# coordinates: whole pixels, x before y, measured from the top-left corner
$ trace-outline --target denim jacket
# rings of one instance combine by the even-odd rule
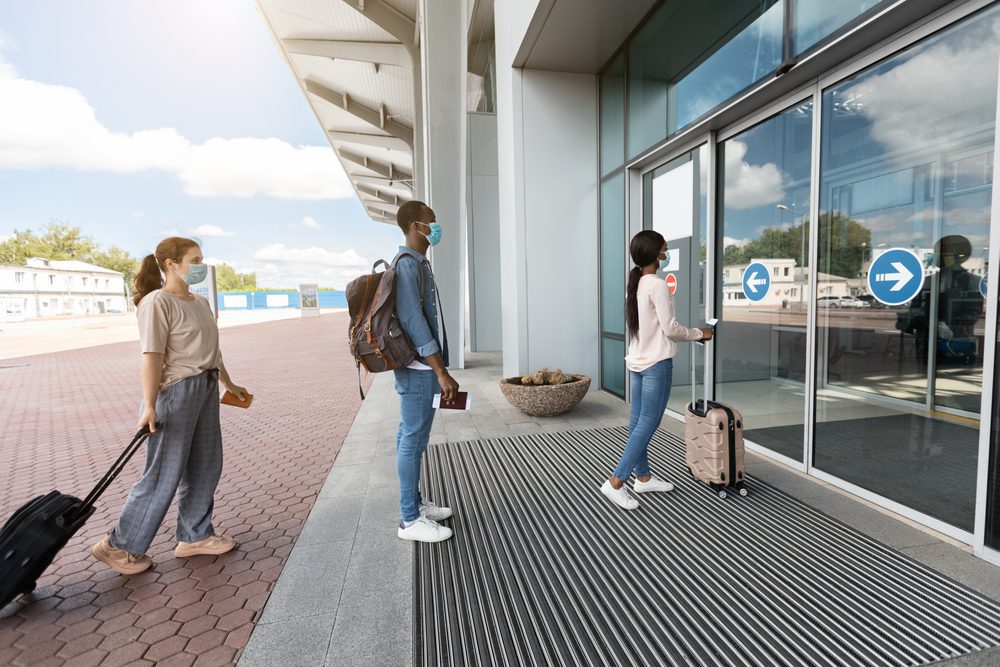
[[[403,328],[413,343],[421,363],[426,363],[425,358],[440,351],[445,367],[449,364],[446,331],[438,332],[437,290],[430,264],[423,255],[405,246],[400,246],[398,255],[408,255],[416,261],[403,257],[396,264],[395,307],[397,315]],[[419,270],[424,271],[423,286],[423,307],[421,311]],[[440,343],[441,337],[443,333],[444,344]],[[442,329],[446,326],[441,322]]]

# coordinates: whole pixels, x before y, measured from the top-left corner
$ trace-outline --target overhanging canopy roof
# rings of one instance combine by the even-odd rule
[[[397,207],[413,197],[415,100],[414,89],[414,61],[418,47],[417,0],[258,0],[258,7],[358,195],[371,220],[394,223]]]

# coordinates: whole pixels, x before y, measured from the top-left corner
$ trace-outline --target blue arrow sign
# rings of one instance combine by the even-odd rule
[[[759,262],[753,262],[745,269],[743,274],[742,285],[744,293],[749,300],[753,302],[758,302],[762,300],[767,296],[771,284],[770,273],[766,266]]]
[[[891,306],[903,305],[913,299],[920,291],[924,282],[924,265],[915,253],[905,248],[891,248],[882,253],[871,264],[868,275],[868,287],[872,295],[881,303]]]
[[[981,280],[979,285],[979,289],[983,298],[986,298],[988,293],[988,275],[984,275]]]

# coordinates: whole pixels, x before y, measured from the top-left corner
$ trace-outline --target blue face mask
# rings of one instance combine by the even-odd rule
[[[421,223],[429,225],[430,230],[430,234],[424,234],[431,246],[436,246],[441,241],[442,235],[442,229],[439,223],[434,222],[432,223]]]
[[[667,271],[667,268],[670,263],[669,253],[666,258],[659,260],[659,271]]]
[[[189,273],[183,276],[183,280],[189,285],[198,284],[206,279],[208,271],[208,264],[189,264]]]

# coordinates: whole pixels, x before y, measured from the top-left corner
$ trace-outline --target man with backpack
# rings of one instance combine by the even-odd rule
[[[397,223],[405,236],[405,245],[401,246],[395,262],[395,310],[400,324],[415,348],[417,357],[406,366],[394,369],[396,390],[400,397],[400,423],[397,435],[397,470],[399,478],[401,519],[397,535],[402,539],[426,542],[439,542],[452,537],[452,530],[437,523],[452,516],[452,510],[421,498],[419,486],[422,457],[427,447],[435,412],[433,397],[439,393],[443,402],[453,399],[459,387],[446,368],[449,362],[447,336],[438,301],[438,292],[430,265],[426,257],[427,248],[440,242],[442,231],[433,210],[422,202],[413,200],[402,205],[397,212]]]

